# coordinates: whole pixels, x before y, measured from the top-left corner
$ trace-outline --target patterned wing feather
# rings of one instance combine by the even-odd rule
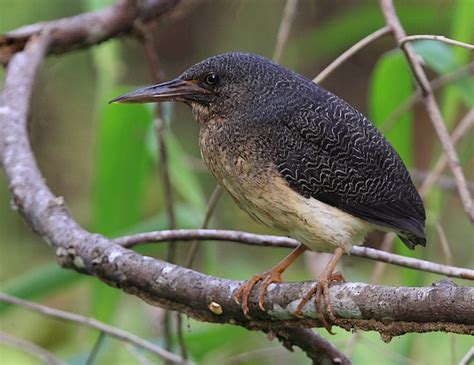
[[[425,235],[424,231],[425,213],[421,199],[412,182],[408,172],[399,156],[389,143],[368,119],[355,109],[338,97],[316,85],[299,82],[290,92],[290,100],[295,100],[294,107],[281,109],[279,117],[285,121],[283,129],[279,135],[279,146],[285,146],[277,151],[277,164],[279,171],[293,189],[306,197],[312,197],[372,223],[395,231],[410,249],[418,244],[425,245]]]

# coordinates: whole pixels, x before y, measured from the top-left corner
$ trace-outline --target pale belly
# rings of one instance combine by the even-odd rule
[[[238,205],[256,220],[268,226],[281,230],[290,236],[300,241],[312,250],[331,252],[337,247],[341,247],[347,252],[355,245],[361,245],[366,234],[373,229],[369,223],[313,198],[306,198],[291,189],[286,182],[269,163],[255,162],[249,163],[248,158],[253,159],[252,154],[228,157],[225,150],[201,144],[202,155],[206,164],[216,179],[230,194]],[[207,148],[212,148],[212,150],[203,151]]]

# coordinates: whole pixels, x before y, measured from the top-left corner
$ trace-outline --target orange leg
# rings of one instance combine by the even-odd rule
[[[331,330],[331,325],[329,324],[324,316],[321,305],[322,299],[325,299],[326,308],[329,314],[331,321],[335,319],[331,306],[331,301],[329,293],[329,284],[334,281],[339,281],[337,282],[345,281],[341,273],[333,273],[336,266],[344,253],[344,249],[337,247],[332,258],[321,275],[317,283],[313,287],[305,296],[301,301],[296,309],[295,314],[297,317],[301,317],[301,313],[303,308],[314,294],[316,297],[315,301],[318,317],[326,329],[330,334],[334,334]]]
[[[239,304],[242,303],[242,309],[246,317],[248,317],[249,308],[248,303],[249,297],[254,286],[259,282],[261,282],[259,293],[258,302],[259,308],[263,311],[265,311],[264,305],[264,301],[268,286],[272,283],[282,281],[281,274],[300,256],[308,249],[304,245],[300,245],[280,262],[268,271],[261,274],[257,274],[240,286],[233,296],[234,300]]]

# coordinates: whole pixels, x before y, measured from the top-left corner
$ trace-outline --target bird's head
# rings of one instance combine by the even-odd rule
[[[138,89],[115,98],[110,102],[127,103],[138,103],[172,101],[183,102],[191,106],[198,119],[205,119],[205,115],[212,114],[223,115],[237,111],[250,103],[264,102],[265,96],[272,92],[276,82],[292,76],[293,73],[263,57],[245,53],[227,53],[206,59],[192,66],[175,79],[164,83]]]

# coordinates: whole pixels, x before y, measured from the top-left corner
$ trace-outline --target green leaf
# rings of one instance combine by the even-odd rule
[[[342,52],[364,37],[381,27],[385,24],[380,8],[375,2],[366,5],[356,6],[347,6],[347,11],[338,13],[331,17],[325,22],[296,38],[295,42],[288,45],[288,50],[284,56],[285,64],[292,68],[307,68],[324,59],[331,58]],[[452,12],[449,6],[442,13],[434,6],[428,7],[424,4],[420,4],[416,2],[409,2],[405,3],[397,3],[397,12],[407,32],[420,34],[434,30],[433,24],[436,24],[436,29],[448,24]]]
[[[417,54],[421,56],[425,64],[440,75],[448,74],[457,70],[463,66],[463,63],[456,58],[453,47],[440,42],[429,40],[423,40],[421,41],[414,42],[413,46]],[[457,90],[456,95],[460,96],[468,106],[474,106],[474,78],[471,76],[466,76],[452,83],[452,87]],[[448,114],[452,117],[454,112],[452,109]]]
[[[54,262],[30,271],[20,276],[8,281],[2,285],[0,290],[11,295],[25,299],[32,300],[43,297],[51,293],[64,288],[69,285],[82,279],[84,276],[72,270],[66,270],[61,268]],[[11,307],[9,304],[0,303],[0,314]]]
[[[152,115],[148,109],[141,105],[105,105],[99,123],[97,143],[93,205],[93,228],[100,233],[109,235],[121,230],[138,222],[140,215],[140,208],[144,198],[145,186],[153,167],[146,149],[146,135],[152,120]],[[116,96],[130,88],[118,88],[111,94]]]
[[[105,104],[101,113],[98,130],[93,203],[93,230],[106,235],[113,235],[117,232],[134,225],[140,221],[140,209],[144,199],[146,183],[153,167],[148,154],[146,144],[146,135],[152,120],[152,114],[149,109],[142,105],[111,105]],[[96,318],[106,321],[110,319],[113,314],[120,292],[107,286],[102,283],[98,282],[94,284],[93,305],[93,314]],[[117,89],[108,97],[111,98],[131,89],[127,87]]]
[[[410,68],[403,53],[399,50],[394,50],[384,54],[377,63],[374,70],[370,81],[369,92],[369,100],[370,114],[373,122],[378,126],[402,103],[414,92],[414,88]],[[399,154],[404,162],[408,166],[412,166],[413,156],[412,143],[413,137],[412,130],[413,112],[410,110],[404,114],[390,130],[384,134]],[[418,272],[411,270],[403,270],[401,273],[404,285],[417,285],[422,277]],[[394,249],[396,253],[409,256],[414,254],[397,238]]]
[[[471,0],[457,0],[454,5],[454,12],[452,22],[451,38],[468,43],[472,43],[474,36],[474,29],[472,25],[472,19],[474,19],[474,2]],[[453,122],[459,109],[460,99],[464,94],[459,95],[458,91],[453,87],[449,87],[443,92],[441,106],[443,113],[448,125],[452,125]],[[452,50],[454,57],[458,64],[465,64],[470,61],[471,51],[460,47],[453,47]],[[474,79],[471,75],[471,87],[470,100],[467,101],[468,105],[474,106]]]
[[[181,144],[178,138],[177,139],[169,127],[167,128],[165,137],[167,146],[169,175],[174,188],[185,201],[187,203],[198,211],[204,212],[206,208],[206,199],[196,172],[192,170],[186,161],[186,153]],[[156,131],[152,128],[149,129],[148,142],[149,150],[150,154],[156,158],[158,149],[157,142],[155,137]]]
[[[405,58],[402,52],[398,50],[394,50],[386,53],[380,58],[375,67],[370,81],[369,92],[369,105],[371,118],[376,126],[380,126],[383,121],[402,103],[413,93],[414,89],[409,67]],[[404,114],[393,128],[384,134],[397,151],[407,166],[412,166],[412,122],[413,114],[411,110]]]

